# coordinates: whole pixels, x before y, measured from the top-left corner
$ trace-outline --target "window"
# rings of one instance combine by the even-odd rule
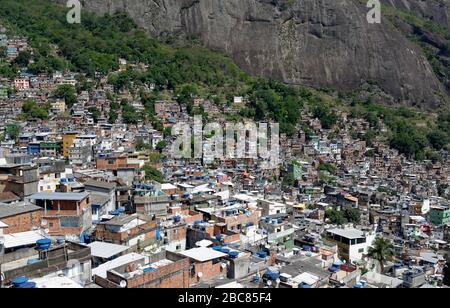
[[[49,223],[49,227],[52,228],[53,228],[54,224],[53,223]]]
[[[359,248],[358,253],[364,253],[364,249],[362,249],[364,248],[360,249]]]

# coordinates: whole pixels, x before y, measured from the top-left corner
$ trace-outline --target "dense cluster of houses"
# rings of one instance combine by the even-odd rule
[[[70,108],[61,100],[52,98],[53,91],[61,84],[77,85],[76,73],[55,73],[51,76],[35,76],[24,72],[14,80],[0,79],[0,132],[4,137],[0,144],[0,242],[1,286],[6,287],[100,287],[104,288],[171,287],[227,287],[346,288],[441,287],[450,233],[449,187],[441,184],[450,182],[449,155],[443,152],[444,162],[412,161],[376,140],[370,148],[362,138],[369,124],[340,113],[341,122],[332,130],[323,129],[319,121],[307,113],[301,116],[301,124],[312,128],[308,134],[301,129],[293,136],[280,135],[281,164],[269,169],[263,166],[261,158],[233,159],[173,159],[168,152],[173,139],[144,121],[131,125],[123,124],[121,110],[115,124],[109,123],[107,116],[110,110],[109,92],[113,91],[106,78],[99,76],[96,89],[79,93],[76,103]],[[194,121],[174,98],[155,102],[155,114],[166,128],[182,121]],[[236,111],[247,103],[245,98],[235,97],[231,103],[221,109],[208,99],[197,98],[193,104],[220,123],[225,123],[224,113]],[[368,256],[369,249],[379,236],[392,240],[396,259],[382,266]],[[49,120],[32,119],[16,122],[26,99],[33,99],[38,104],[51,103]],[[326,215],[328,210],[343,211],[349,208],[358,211],[359,219],[348,224],[333,224]],[[0,45],[6,45],[10,60],[27,47],[26,40],[0,34]],[[118,94],[138,110],[143,110],[142,103],[127,89]],[[161,170],[164,182],[152,180],[149,168]],[[162,140],[170,144],[160,155],[156,150]],[[95,107],[102,112],[95,122],[90,110]],[[124,60],[120,60],[121,70],[129,64]],[[143,149],[137,149],[138,144],[148,145]],[[320,166],[334,166],[332,171]],[[287,177],[293,181],[282,184]]]

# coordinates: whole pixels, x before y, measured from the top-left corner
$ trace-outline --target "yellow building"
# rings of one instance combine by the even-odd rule
[[[74,140],[77,138],[78,134],[76,133],[67,133],[63,135],[63,140],[62,144],[63,156],[67,158],[69,155],[69,148],[74,144]]]

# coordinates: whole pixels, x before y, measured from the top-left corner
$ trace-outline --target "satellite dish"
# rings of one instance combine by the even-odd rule
[[[277,285],[278,284],[282,281],[278,278],[276,280]]]
[[[46,229],[44,230],[47,235],[50,231],[49,229],[48,229]]]
[[[47,220],[42,220],[41,222],[41,226],[43,226],[43,227],[47,225]]]
[[[267,283],[268,286],[271,286],[272,285],[272,281],[270,280],[268,280]]]
[[[227,264],[226,263],[222,263],[221,266],[224,270],[227,266]]]
[[[200,272],[196,275],[200,278],[204,277],[203,276],[203,273],[201,272]]]
[[[120,287],[122,288],[126,288],[127,286],[127,281],[126,280],[122,280],[120,283]]]

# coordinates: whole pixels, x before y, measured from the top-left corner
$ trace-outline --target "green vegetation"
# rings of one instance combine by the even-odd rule
[[[146,143],[145,144],[142,140],[138,142],[137,143],[135,147],[136,151],[138,151],[151,150],[152,148],[150,144]]]
[[[159,183],[163,183],[164,181],[164,177],[162,173],[158,170],[150,166],[145,166],[144,168],[145,176],[145,180],[148,181],[155,181]]]
[[[55,91],[53,94],[56,98],[63,99],[64,99],[65,102],[67,107],[70,108],[77,102],[76,91],[74,87],[69,85],[60,85]]]
[[[326,212],[325,217],[329,219],[332,224],[342,225],[348,223],[356,223],[356,224],[360,223],[360,213],[358,209],[348,208],[343,209],[345,210],[339,211],[338,211],[334,209],[328,209]]]
[[[156,150],[160,152],[161,154],[162,152],[168,145],[167,141],[163,140],[159,142],[158,143],[156,146]]]
[[[367,120],[371,126],[363,138],[371,146],[376,138],[377,132],[381,129],[380,124],[383,123],[390,132],[384,136],[386,142],[392,147],[408,157],[420,160],[433,156],[436,151],[447,148],[450,141],[450,112],[442,112],[437,121],[426,115],[415,110],[404,107],[389,107],[370,101],[365,102],[354,102],[352,103],[350,116]]]
[[[369,247],[368,254],[368,256],[375,260],[379,262],[381,270],[381,273],[384,273],[384,270],[385,262],[390,261],[392,261],[394,256],[394,247],[392,243],[387,239],[381,238],[383,237],[377,237],[371,247]]]
[[[450,81],[450,67],[447,60],[450,53],[450,30],[434,21],[416,15],[409,11],[403,10],[385,5],[383,9],[386,15],[399,30],[404,33],[407,37],[421,48],[428,60],[437,76],[444,84],[448,84]],[[404,31],[409,28],[404,26],[404,22],[410,25],[412,30]]]
[[[10,140],[16,140],[18,137],[20,133],[20,129],[19,125],[15,124],[9,124],[8,126],[7,124],[5,131],[5,135],[9,137]]]
[[[336,166],[335,166],[331,164],[325,163],[321,163],[318,167],[318,171],[324,171],[330,173],[332,175],[336,175]]]
[[[90,112],[95,123],[97,123],[99,118],[100,118],[101,114],[101,110],[100,112],[97,107],[91,107],[87,110]]]
[[[245,115],[259,119],[274,119],[280,123],[282,131],[291,134],[298,123],[299,114],[305,100],[313,101],[314,96],[308,89],[299,89],[276,82],[252,78],[237,67],[232,60],[217,52],[195,46],[176,47],[163,44],[147,36],[143,31],[139,30],[129,17],[121,13],[99,17],[87,12],[83,12],[82,24],[69,25],[66,21],[66,10],[55,5],[50,0],[3,0],[0,16],[14,31],[29,38],[30,43],[36,51],[34,72],[47,72],[58,69],[67,68],[93,76],[97,72],[108,74],[117,70],[119,58],[147,65],[152,69],[131,69],[109,75],[109,80],[117,93],[133,85],[139,87],[153,83],[158,91],[173,90],[179,102],[187,105],[189,112],[193,112],[192,103],[195,96],[210,97],[219,105],[231,99],[235,95],[251,97],[251,105],[246,111]],[[126,107],[124,119],[129,123],[135,123],[137,119],[130,108]],[[153,102],[144,97],[147,117],[151,119]],[[5,75],[13,76],[13,70],[3,68]],[[118,119],[112,112],[109,116],[111,123]],[[64,96],[69,107],[74,103],[69,97]],[[28,57],[24,56],[20,62],[24,65]]]
[[[41,107],[38,106],[35,101],[29,100],[28,100],[23,103],[22,110],[25,119],[37,118],[38,119],[44,120],[48,119],[48,115],[49,107],[48,105]]]
[[[334,111],[331,110],[329,106],[324,105],[320,105],[315,107],[313,111],[314,117],[318,118],[321,122],[322,127],[326,129],[330,129],[334,125],[335,125],[338,119],[338,118]]]

